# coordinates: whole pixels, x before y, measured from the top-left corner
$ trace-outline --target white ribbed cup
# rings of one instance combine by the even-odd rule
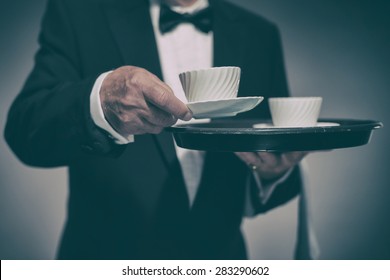
[[[238,67],[215,67],[213,68],[183,72],[179,74],[179,77],[188,102],[194,102],[227,99],[236,98],[237,96],[240,79],[241,69]]]
[[[285,97],[281,98],[270,98],[268,99],[272,120],[274,126],[283,127],[306,127],[315,126],[317,122],[320,112],[322,101],[322,97]]]

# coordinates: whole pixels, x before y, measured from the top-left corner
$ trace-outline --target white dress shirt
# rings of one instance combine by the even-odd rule
[[[177,26],[173,31],[161,34],[158,26],[160,7],[160,0],[150,0],[151,4],[150,9],[151,17],[158,50],[162,72],[164,82],[170,86],[177,97],[185,103],[187,102],[178,74],[185,71],[208,68],[212,67],[213,57],[213,32],[205,33],[198,30],[190,23],[183,23]],[[175,144],[175,148],[182,171],[187,190],[188,195],[191,207],[194,202],[201,178],[204,161],[204,152],[184,149],[179,147]],[[116,141],[119,144],[127,144],[134,141],[134,135],[124,136],[115,131],[106,120],[101,106],[99,94],[101,86],[105,78],[111,71],[100,75],[96,81],[92,90],[90,98],[90,104],[91,115],[96,125],[107,131]],[[265,204],[271,195],[275,188],[289,176],[289,172],[276,182],[271,185],[262,186],[260,179],[257,174],[248,172],[247,189],[247,201],[245,211],[246,215],[250,216],[254,214],[250,201],[249,183],[251,175],[253,176],[259,188],[260,202]],[[171,9],[179,13],[194,13],[208,6],[208,0],[199,0],[189,7],[171,6]]]

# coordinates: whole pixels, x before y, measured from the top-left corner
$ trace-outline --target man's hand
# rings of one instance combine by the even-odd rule
[[[306,152],[296,152],[280,153],[258,152],[259,153],[251,152],[238,152],[234,153],[251,168],[258,173],[261,179],[270,180],[275,180],[283,176],[289,169],[293,167],[301,161],[308,153]]]
[[[193,115],[186,105],[176,98],[170,87],[163,82],[153,74],[141,68],[129,66],[125,66],[115,70],[104,79],[100,92],[100,99],[105,117],[112,127],[123,136],[150,133],[157,134],[161,132],[164,127],[168,127],[176,123],[177,119],[190,120]]]

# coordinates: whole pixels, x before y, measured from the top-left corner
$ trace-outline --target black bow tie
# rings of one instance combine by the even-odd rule
[[[161,4],[160,12],[159,25],[160,32],[163,34],[172,30],[177,27],[178,24],[183,23],[190,23],[194,25],[197,29],[207,34],[212,28],[212,12],[210,6],[193,14],[187,14],[189,13],[181,14],[177,13],[171,10],[167,5]]]

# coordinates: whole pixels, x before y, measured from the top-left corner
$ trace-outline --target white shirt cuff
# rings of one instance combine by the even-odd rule
[[[104,80],[106,76],[113,71],[109,71],[102,74],[97,78],[92,89],[90,97],[90,111],[92,119],[97,126],[108,132],[110,136],[114,139],[117,144],[126,144],[134,142],[134,135],[130,135],[126,137],[121,135],[116,131],[112,127],[105,118],[103,110],[101,106],[100,95],[100,90]]]
[[[293,170],[293,168],[291,168],[280,178],[270,184],[264,185],[262,183],[258,173],[256,171],[252,171],[249,175],[248,177],[246,191],[247,189],[246,195],[245,216],[250,217],[255,215],[255,213],[251,200],[250,184],[252,175],[255,181],[256,185],[259,190],[259,196],[258,198],[261,204],[264,205],[266,204],[275,190],[277,186],[286,181],[287,178],[289,177]]]
[[[255,171],[253,171],[253,176],[257,186],[259,190],[259,196],[260,200],[263,205],[267,203],[267,202],[278,185],[279,185],[285,181],[290,175],[294,168],[290,168],[282,177],[275,181],[270,184],[264,185],[262,183],[258,173]]]

